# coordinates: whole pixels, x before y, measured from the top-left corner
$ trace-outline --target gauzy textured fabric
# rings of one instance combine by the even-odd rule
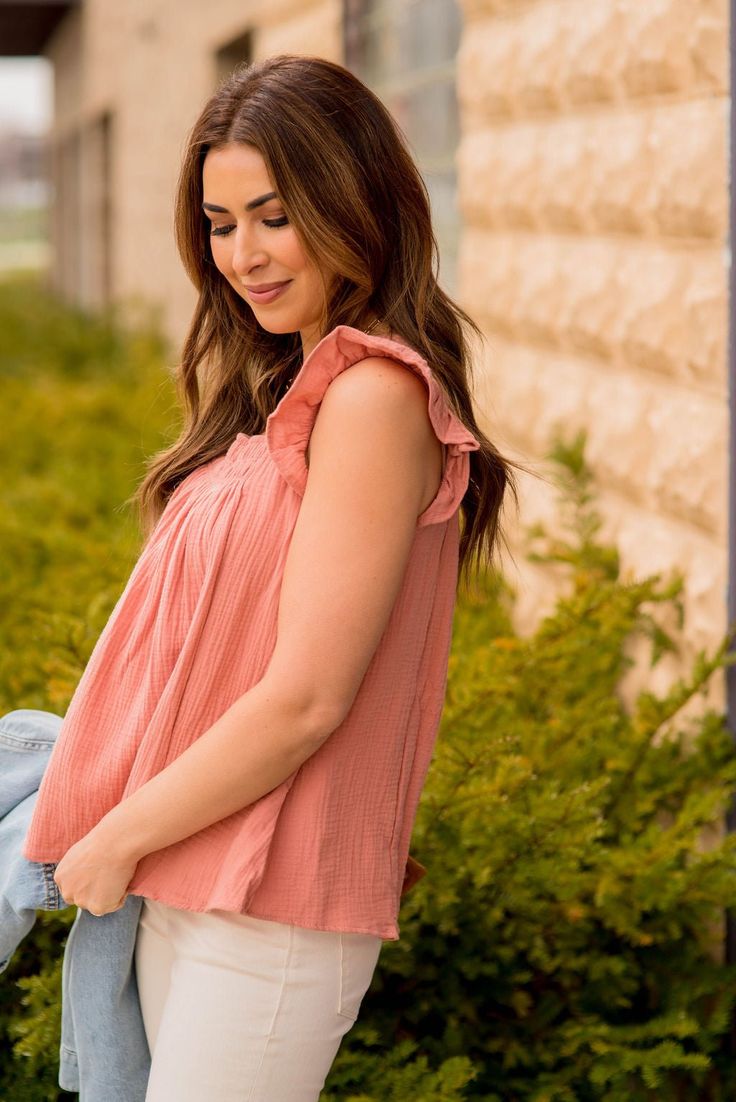
[[[469,481],[469,452],[481,446],[455,414],[426,359],[403,341],[340,325],[325,336],[307,357],[259,435],[238,434],[224,454],[196,469],[176,487],[144,548],[80,679],[42,781],[22,854],[31,861],[56,862],[110,810],[172,762],[263,676],[275,643],[279,595],[284,564],[307,479],[305,449],[325,391],[336,375],[372,355],[390,357],[426,383],[428,416],[446,455],[439,492],[419,517],[403,582],[386,628],[346,718],[296,772],[262,798],[186,838],[141,858],[128,891],[192,912],[222,909],[317,929],[376,934],[391,941],[399,938],[397,917],[415,815],[434,746],[444,700],[457,582],[460,505]]]

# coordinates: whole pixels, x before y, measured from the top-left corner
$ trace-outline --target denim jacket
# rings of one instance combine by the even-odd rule
[[[59,1085],[64,1090],[80,1093],[80,1102],[144,1102],[150,1068],[150,1054],[143,1025],[134,966],[134,949],[142,897],[128,894],[123,908],[98,917],[80,908],[67,936],[62,965],[62,1004]],[[39,786],[63,718],[43,710],[18,709],[0,717],[0,973],[6,969],[19,944],[35,923],[37,910],[60,910],[68,906],[53,878],[56,864],[30,862],[20,852],[29,826]]]

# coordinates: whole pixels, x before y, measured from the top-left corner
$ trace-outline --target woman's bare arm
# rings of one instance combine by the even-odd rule
[[[279,603],[277,641],[265,676],[236,702],[178,758],[108,813],[94,830],[103,831],[115,855],[136,859],[181,840],[259,799],[289,777],[323,742],[347,714],[382,635],[402,582],[416,528],[416,519],[436,493],[439,483],[440,445],[428,420],[426,385],[404,366],[373,356],[342,372],[327,389],[310,438],[308,480],[286,558]]]

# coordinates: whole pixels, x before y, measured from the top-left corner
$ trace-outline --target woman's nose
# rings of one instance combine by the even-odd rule
[[[246,230],[240,231],[236,229],[232,263],[233,269],[238,276],[245,277],[255,268],[263,266],[268,260],[268,255],[260,244],[257,244],[250,239]]]

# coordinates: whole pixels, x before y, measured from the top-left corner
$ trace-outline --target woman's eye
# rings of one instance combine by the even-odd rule
[[[288,219],[284,216],[278,219],[268,220],[263,220],[263,224],[270,228],[279,228],[288,224]],[[226,236],[236,227],[232,225],[227,226],[215,227],[211,228],[211,236]]]

